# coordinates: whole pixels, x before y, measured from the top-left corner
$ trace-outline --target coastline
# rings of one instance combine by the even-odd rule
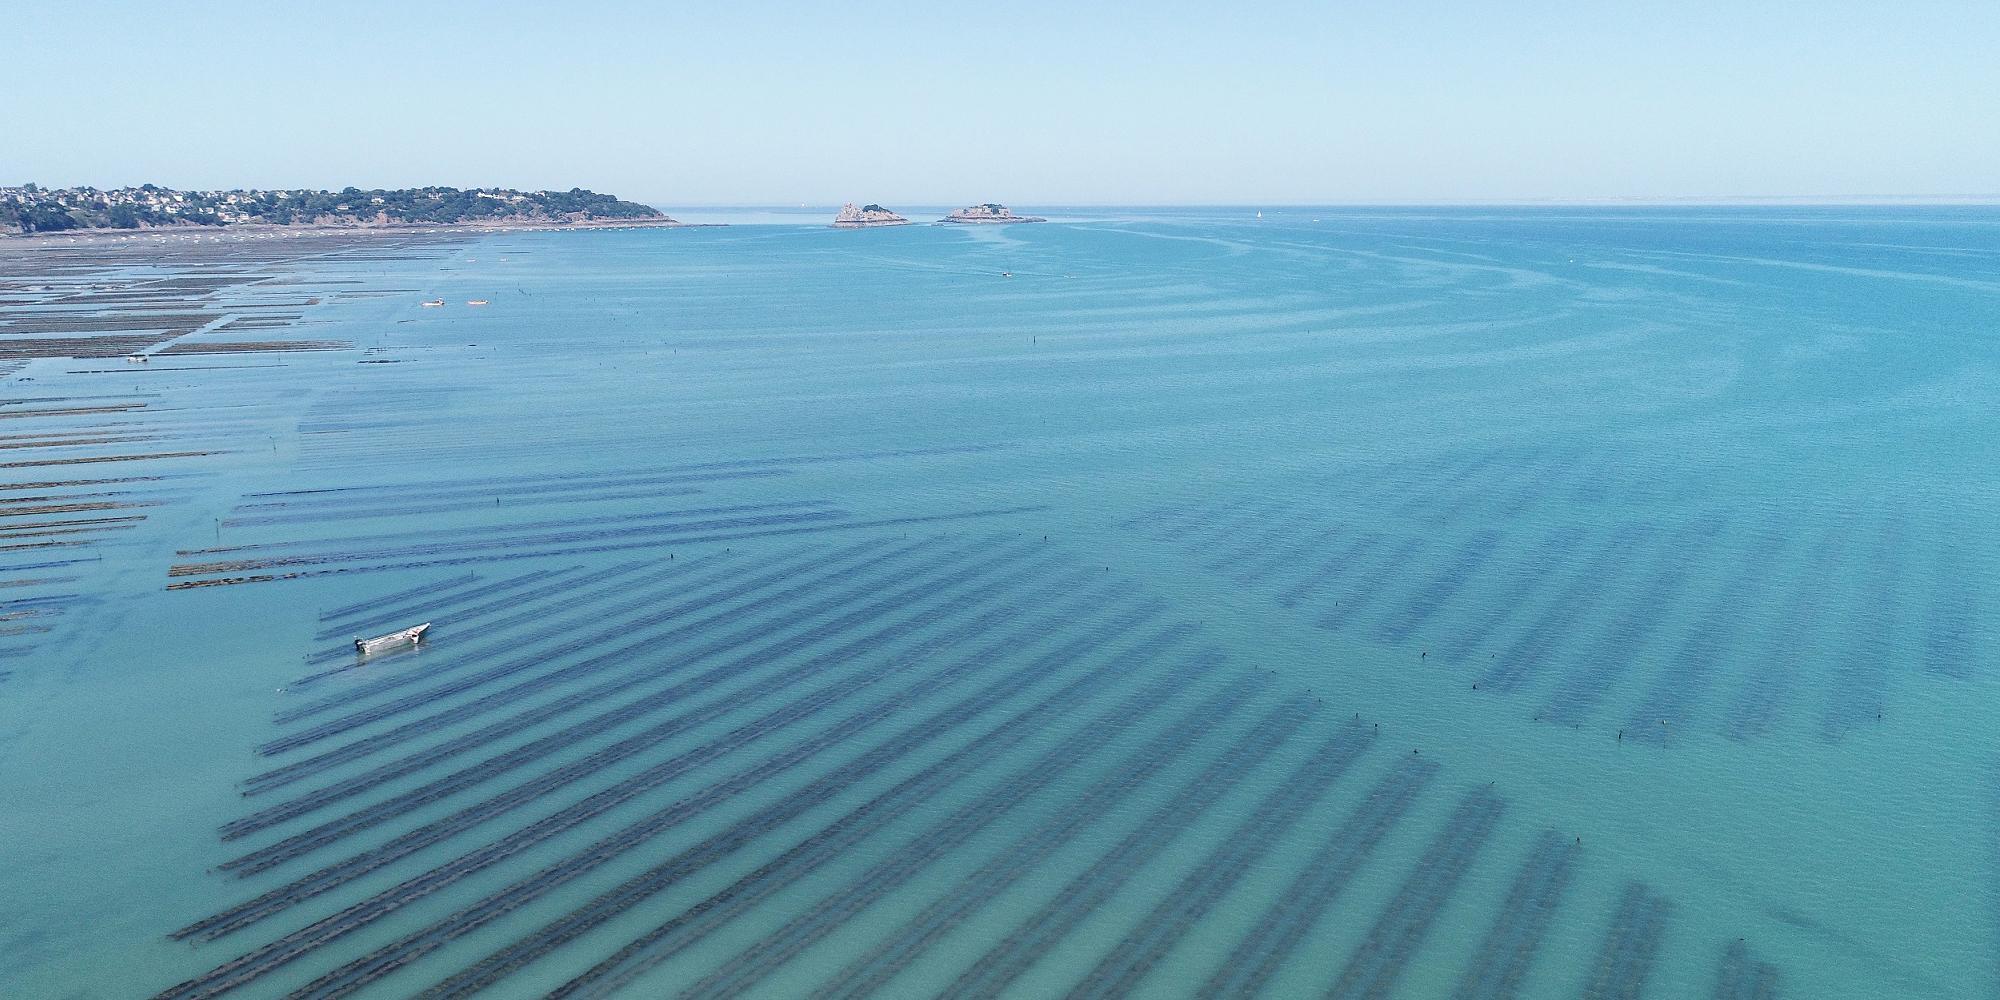
[[[273,225],[249,223],[215,226],[144,227],[135,229],[87,228],[28,233],[0,232],[0,241],[27,243],[40,242],[118,241],[158,237],[201,238],[233,236],[261,238],[334,234],[395,236],[475,234],[526,231],[624,229],[723,228],[728,223],[687,223],[667,218],[653,219],[601,219],[570,221],[532,221],[465,224],[341,224]]]

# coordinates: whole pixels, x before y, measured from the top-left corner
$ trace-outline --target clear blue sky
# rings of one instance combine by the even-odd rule
[[[0,183],[117,185],[150,181],[181,187],[584,186],[661,204],[886,203],[1253,203],[1762,195],[2000,193],[2000,0],[1575,2],[1137,3],[1113,7],[1073,2],[629,3],[19,2],[0,12]]]

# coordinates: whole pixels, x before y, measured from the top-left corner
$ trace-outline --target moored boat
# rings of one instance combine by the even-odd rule
[[[378,653],[420,644],[424,641],[433,623],[427,622],[415,626],[373,638],[355,638],[355,646],[358,654],[364,657]]]

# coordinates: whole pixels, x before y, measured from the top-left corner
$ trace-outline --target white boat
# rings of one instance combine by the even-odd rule
[[[358,638],[354,641],[357,653],[364,657],[387,651],[422,644],[432,623],[426,622],[415,626],[373,638]]]

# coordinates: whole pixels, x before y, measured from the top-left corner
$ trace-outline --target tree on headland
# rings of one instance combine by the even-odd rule
[[[55,205],[43,204],[24,206],[19,213],[19,222],[21,230],[28,233],[39,232],[51,232],[80,228],[80,223],[66,211]]]

